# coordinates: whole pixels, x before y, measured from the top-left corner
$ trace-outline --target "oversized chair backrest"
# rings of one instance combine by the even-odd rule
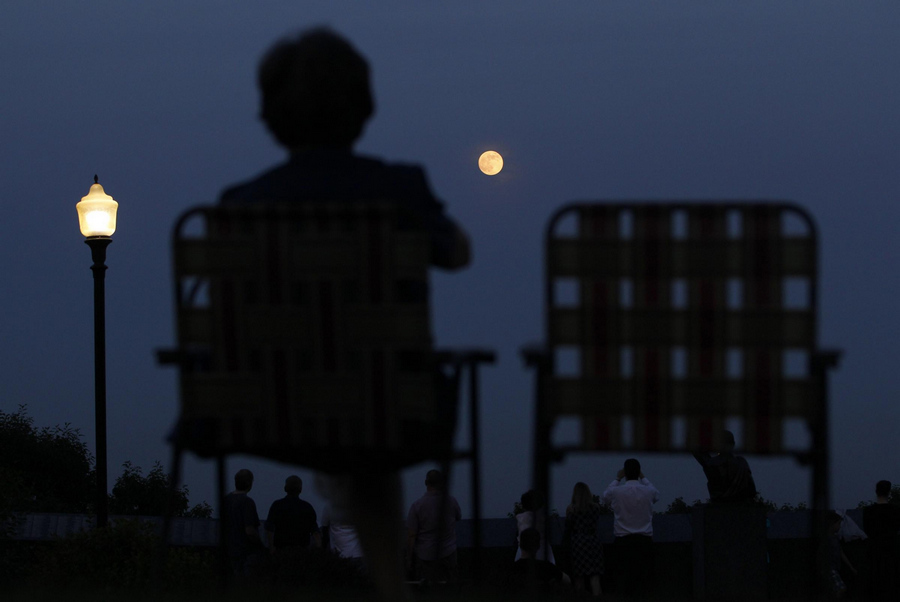
[[[440,376],[433,351],[428,298],[429,241],[426,233],[405,226],[393,203],[336,203],[218,206],[201,207],[186,212],[178,221],[173,240],[181,404],[178,436],[183,447],[204,456],[245,453],[328,471],[404,466],[448,453],[456,415],[454,381]]]
[[[643,203],[598,202],[566,205],[551,218],[546,235],[546,346],[527,357],[539,365],[536,480],[546,480],[546,464],[569,451],[620,450],[667,452],[718,449],[725,429],[736,430],[744,452],[756,454],[818,454],[824,436],[824,367],[831,355],[820,352],[817,341],[817,241],[814,220],[798,206],[782,203]],[[573,446],[554,446],[549,437],[558,418],[581,418],[581,443]],[[793,419],[808,423],[814,436],[809,444],[785,441],[785,425]]]
[[[478,364],[494,362],[493,352],[483,350],[439,351],[433,350],[428,293],[431,241],[428,233],[416,228],[409,215],[393,202],[325,202],[313,203],[217,205],[190,209],[178,219],[173,238],[177,333],[177,348],[158,352],[159,361],[179,366],[181,407],[174,437],[173,487],[178,483],[182,451],[218,459],[219,509],[225,508],[224,456],[243,453],[332,473],[383,474],[426,460],[439,460],[446,474],[453,459],[470,459],[476,561],[480,542],[480,490],[478,413]],[[467,449],[455,450],[453,443],[462,371],[469,374],[470,442]],[[220,543],[226,542],[225,521],[220,521]]]

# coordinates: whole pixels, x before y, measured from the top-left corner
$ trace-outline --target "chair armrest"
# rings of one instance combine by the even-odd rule
[[[550,359],[550,350],[544,343],[532,343],[522,347],[520,353],[526,367],[541,369],[545,368],[548,364]]]
[[[457,366],[465,365],[492,364],[496,363],[496,352],[492,350],[475,348],[470,349],[465,349],[451,350],[443,349],[435,351],[435,356],[440,363]]]

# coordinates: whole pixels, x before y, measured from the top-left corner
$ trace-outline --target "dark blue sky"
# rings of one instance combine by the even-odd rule
[[[393,160],[425,163],[434,189],[473,236],[476,260],[468,271],[434,279],[434,325],[440,345],[485,345],[498,349],[501,363],[484,372],[485,512],[503,516],[529,483],[532,376],[522,368],[517,349],[541,337],[541,236],[552,211],[570,199],[791,198],[815,214],[821,234],[821,342],[846,351],[832,382],[833,500],[840,508],[868,498],[877,479],[900,480],[895,455],[899,419],[900,379],[897,367],[900,234],[900,6],[895,2],[791,2],[586,1],[561,4],[520,0],[505,2],[268,2],[251,6],[239,2],[69,3],[32,2],[5,7],[0,30],[0,179],[9,212],[2,218],[4,285],[0,290],[0,409],[26,404],[39,425],[72,422],[94,448],[91,256],[78,231],[74,204],[88,191],[94,173],[120,204],[119,228],[109,249],[107,285],[110,482],[125,459],[149,469],[154,459],[169,461],[163,437],[177,415],[175,373],[154,364],[153,350],[173,343],[168,237],[175,218],[185,207],[214,200],[225,185],[249,177],[284,157],[258,121],[255,64],[274,39],[309,26],[327,24],[349,37],[371,62],[377,109],[358,149]],[[705,498],[705,480],[691,458],[639,456],[666,504],[675,497]],[[808,474],[791,461],[750,458],[758,486],[768,498],[793,503],[807,498]],[[574,458],[557,470],[554,506],[562,509],[577,479],[602,492],[623,458],[594,455]],[[254,495],[263,510],[276,497],[290,468],[234,458],[229,471],[248,464],[258,473]],[[213,465],[189,459],[186,477],[195,501],[213,500]],[[476,157],[488,147],[503,153],[506,169],[494,179],[479,174]],[[408,472],[407,498],[419,495],[426,466]],[[467,492],[460,480],[456,490],[468,515]],[[308,496],[321,506],[310,482]]]

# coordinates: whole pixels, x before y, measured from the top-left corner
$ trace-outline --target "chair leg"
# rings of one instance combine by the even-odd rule
[[[219,517],[219,545],[218,547],[220,583],[223,589],[227,587],[232,571],[228,553],[227,534],[227,526],[226,521],[227,515],[227,511],[225,503],[226,493],[225,459],[223,455],[216,456],[217,478],[217,486]]]
[[[351,522],[355,525],[371,577],[382,600],[407,600],[411,598],[404,584],[403,566],[401,561],[402,545],[406,531],[404,523],[400,520],[402,503],[401,480],[397,472],[374,474],[356,474],[339,477],[343,482],[344,500],[335,500],[350,513]]]
[[[481,579],[481,498],[480,485],[481,481],[480,466],[480,432],[478,363],[473,361],[469,367],[470,424],[471,476],[471,488],[473,517],[474,521],[473,528],[472,578],[478,584]]]
[[[157,556],[154,569],[154,582],[157,586],[161,586],[166,566],[171,534],[171,530],[173,519],[175,493],[181,480],[181,465],[183,450],[176,436],[173,446],[172,462],[168,488],[165,513],[163,519],[160,546]]]

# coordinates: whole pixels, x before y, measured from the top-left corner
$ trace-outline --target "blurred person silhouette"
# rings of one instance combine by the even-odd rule
[[[838,513],[832,510],[825,513],[824,520],[821,524],[822,528],[817,555],[817,562],[820,579],[820,587],[825,594],[832,598],[842,598],[847,592],[848,588],[841,574],[841,568],[845,565],[852,575],[856,575],[857,571],[842,550],[839,534],[842,518]]]
[[[323,509],[320,520],[322,536],[322,545],[339,556],[348,560],[360,570],[364,570],[364,556],[355,527],[347,520],[343,513],[335,510],[329,503]]]
[[[439,470],[433,469],[427,472],[425,480],[426,491],[424,495],[414,502],[409,509],[407,521],[407,567],[414,568],[415,578],[429,582],[441,582],[454,583],[458,582],[458,564],[456,538],[456,524],[461,518],[461,511],[457,499],[446,493],[444,476]]]
[[[868,597],[873,600],[886,600],[898,594],[898,573],[900,573],[900,551],[898,551],[900,526],[900,505],[891,502],[892,483],[882,479],[875,486],[876,499],[875,503],[865,507],[863,511],[863,527],[867,536],[869,576]]]
[[[733,433],[729,431],[724,431],[722,450],[710,452],[706,451],[694,452],[694,457],[702,467],[707,478],[707,486],[711,503],[731,503],[749,501],[755,497],[757,492],[750,468],[744,457],[734,455],[735,441]]]
[[[614,513],[614,540],[613,549],[620,565],[619,592],[631,597],[644,593],[648,588],[650,579],[653,573],[653,505],[659,500],[659,492],[642,473],[638,459],[631,458],[626,460],[614,479],[603,493],[602,500],[610,506]]]
[[[303,487],[302,479],[298,476],[292,475],[286,478],[284,487],[285,497],[275,500],[271,505],[265,523],[265,529],[270,552],[274,555],[283,554],[292,550],[306,550],[311,547],[321,547],[321,537],[318,526],[316,513],[311,504],[299,497]]]
[[[601,513],[599,504],[595,501],[588,485],[579,481],[573,488],[572,500],[566,510],[566,538],[569,543],[569,567],[576,592],[585,590],[585,580],[589,582],[592,596],[598,597],[602,594],[600,582],[600,577],[603,573],[603,549],[598,534],[598,526]]]
[[[556,565],[555,557],[551,546],[544,543],[547,535],[545,522],[544,497],[539,491],[532,489],[522,494],[520,498],[521,512],[516,514],[518,537],[525,529],[533,528],[541,535],[541,542],[535,557],[540,560],[544,560]],[[515,561],[520,560],[522,552],[520,539],[517,539],[517,551]]]
[[[247,469],[241,469],[234,475],[235,490],[225,495],[224,516],[227,547],[233,574],[240,577],[250,577],[254,566],[260,563],[263,550],[259,530],[260,523],[255,502],[248,494],[253,485],[253,473]]]
[[[519,557],[514,563],[507,580],[507,587],[514,593],[521,593],[529,591],[545,594],[553,593],[559,586],[570,585],[571,581],[570,577],[554,564],[542,559],[537,559],[537,555],[541,547],[542,539],[541,535],[534,527],[528,527],[519,534]]]
[[[354,154],[353,147],[374,111],[367,61],[347,40],[325,28],[315,28],[276,43],[264,56],[259,66],[257,82],[261,93],[261,117],[276,141],[289,152],[288,160],[247,181],[228,187],[220,196],[221,203],[379,201],[397,201],[402,217],[412,226],[429,232],[432,264],[445,269],[460,269],[470,262],[470,246],[467,234],[445,213],[443,204],[433,195],[422,167],[411,165],[389,164],[378,159]],[[347,519],[356,526],[373,580],[385,599],[397,600],[409,596],[403,585],[401,556],[403,534],[400,483],[397,466],[385,466],[382,471],[348,469],[348,474],[332,477],[333,504],[346,512]],[[427,297],[428,290],[419,293]]]

